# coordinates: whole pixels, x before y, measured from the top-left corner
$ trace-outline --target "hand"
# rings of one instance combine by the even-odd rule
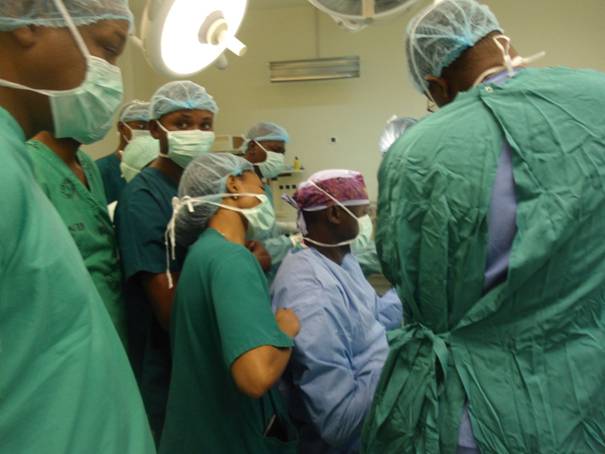
[[[300,322],[294,311],[290,309],[278,309],[275,315],[276,322],[281,330],[287,335],[292,338],[293,338],[299,333],[300,329]]]
[[[261,266],[262,269],[266,272],[270,270],[272,265],[271,257],[265,248],[260,242],[256,241],[247,241],[246,246],[252,253],[256,258]]]

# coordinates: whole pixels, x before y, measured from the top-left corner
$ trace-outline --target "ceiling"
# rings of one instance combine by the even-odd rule
[[[307,0],[249,0],[249,7],[253,9],[263,9],[283,7],[299,6],[307,3]]]

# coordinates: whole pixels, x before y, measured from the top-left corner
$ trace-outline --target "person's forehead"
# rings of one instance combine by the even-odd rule
[[[268,149],[284,149],[285,147],[285,142],[283,141],[270,140],[268,141],[259,141],[263,146],[264,147]]]
[[[204,119],[213,118],[214,114],[211,112],[206,110],[192,109],[185,109],[179,110],[163,115],[161,119],[167,121],[186,118],[194,120],[199,120]]]
[[[85,34],[89,33],[89,34],[114,38],[121,43],[125,44],[128,38],[129,26],[129,22],[125,20],[102,20],[92,24],[78,27],[79,30]]]

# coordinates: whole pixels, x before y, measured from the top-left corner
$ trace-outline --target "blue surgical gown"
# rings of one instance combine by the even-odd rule
[[[349,253],[340,266],[312,248],[290,252],[283,261],[272,286],[272,301],[274,309],[292,308],[300,319],[301,330],[294,340],[295,346],[290,365],[285,377],[291,415],[301,430],[301,452],[350,452],[358,447],[362,422],[369,408],[388,350],[386,330],[400,326],[402,314],[400,302],[396,299],[381,300],[365,278],[356,259]]]

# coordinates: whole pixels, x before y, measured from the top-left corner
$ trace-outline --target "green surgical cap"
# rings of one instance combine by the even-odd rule
[[[211,112],[215,115],[218,111],[218,107],[212,96],[208,94],[205,88],[191,81],[174,81],[166,84],[158,89],[151,99],[151,118],[156,120],[167,114],[181,110],[203,110]]]
[[[66,22],[54,2],[59,0],[0,0],[0,31],[8,31],[31,25],[50,27],[67,27]],[[127,0],[63,0],[62,2],[76,26],[90,25],[103,20],[124,20],[129,22],[132,29],[134,21]]]
[[[440,0],[421,12],[410,22],[407,32],[407,57],[409,70],[415,86],[422,93],[426,93],[428,86],[425,77],[430,75],[440,77],[444,68],[448,67],[452,63],[467,49],[473,46],[488,34],[495,31],[502,31],[497,19],[488,7],[480,4],[473,0]]]

